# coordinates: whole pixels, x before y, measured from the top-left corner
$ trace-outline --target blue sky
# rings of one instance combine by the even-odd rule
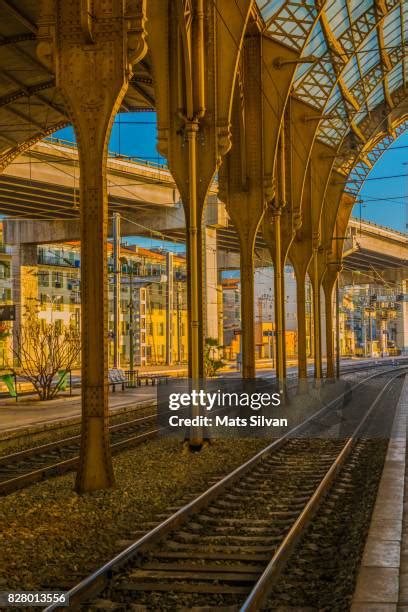
[[[353,215],[370,221],[402,231],[406,231],[405,227],[406,219],[406,210],[408,199],[408,165],[404,166],[408,161],[408,131],[396,140],[380,159],[368,176],[360,193],[362,203],[355,206]],[[163,163],[165,160],[159,156],[156,150],[156,116],[153,112],[118,114],[114,124],[109,148],[111,152],[129,156],[142,158],[152,162]],[[148,239],[137,239],[138,243],[144,246],[170,246],[164,242]],[[61,138],[72,141],[74,137],[72,128],[68,127],[55,134]],[[184,250],[184,246],[171,244],[177,250]],[[398,178],[381,178],[404,174],[407,176]]]
[[[400,136],[378,161],[368,176],[360,193],[362,218],[370,220],[381,225],[391,227],[400,231],[406,232],[405,224],[408,220],[406,220],[406,211],[408,204],[408,166],[403,165],[408,162],[408,131]],[[360,205],[356,205],[353,212],[354,216],[360,216]],[[403,174],[407,176],[396,178],[380,178],[383,177],[390,177]]]

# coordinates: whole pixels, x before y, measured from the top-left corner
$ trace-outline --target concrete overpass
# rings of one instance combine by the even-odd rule
[[[4,224],[4,241],[9,245],[46,244],[80,239],[79,214],[79,168],[77,147],[71,143],[57,139],[49,139],[35,144],[32,148],[21,155],[0,174],[0,208],[7,217]],[[180,196],[173,179],[166,166],[120,156],[109,156],[108,161],[108,188],[110,213],[118,212],[122,215],[121,232],[123,236],[145,235],[154,237],[155,232],[162,233],[170,239],[185,240],[185,218]],[[407,277],[408,254],[408,237],[402,233],[365,221],[351,218],[344,246],[344,269],[345,279],[352,270],[359,270],[368,281],[376,276],[380,270],[390,280],[399,280]],[[219,269],[239,268],[239,245],[235,228],[228,218],[225,207],[217,198],[217,186],[215,182],[209,196],[206,214],[206,226],[212,230],[208,237],[212,246],[216,245]],[[256,243],[257,266],[266,266],[270,260],[269,250],[259,234]]]
[[[347,238],[344,243],[343,256],[344,269],[343,274],[343,281],[352,283],[353,273],[358,271],[360,281],[377,283],[382,279],[386,281],[403,282],[408,276],[408,235],[392,229],[370,222],[352,218],[349,223],[347,230]]]

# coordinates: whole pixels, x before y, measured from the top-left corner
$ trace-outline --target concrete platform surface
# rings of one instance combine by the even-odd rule
[[[46,402],[42,402],[31,397],[27,398],[20,398],[17,403],[13,400],[3,400],[0,405],[0,436],[31,428],[38,428],[42,425],[50,425],[81,417],[81,405],[80,392],[76,390],[75,394],[71,397],[61,397]],[[109,409],[113,412],[121,408],[156,400],[156,386],[143,386],[135,389],[119,390],[109,394]]]
[[[408,608],[408,506],[406,501],[408,497],[408,478],[406,456],[407,446],[406,442],[408,411],[408,375],[406,375],[399,401],[393,426],[393,431],[389,444],[368,534],[351,607],[351,612],[391,612]]]

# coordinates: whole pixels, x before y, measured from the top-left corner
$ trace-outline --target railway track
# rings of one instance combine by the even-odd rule
[[[0,457],[0,496],[4,495],[49,477],[60,475],[77,467],[80,442],[80,436],[76,435]],[[156,424],[156,411],[149,415],[119,424],[110,426],[112,451],[117,452],[130,448],[156,435],[158,431]],[[352,367],[345,374],[360,374],[373,368],[389,371],[389,366],[385,367],[381,365],[361,368]],[[297,385],[293,377],[289,382],[289,387]]]
[[[378,423],[378,414],[392,416],[388,406],[383,405],[388,390],[404,373],[399,371],[392,374],[387,373],[372,375],[370,387],[357,383],[353,403],[343,408],[339,417],[338,398],[260,452],[146,534],[109,562],[70,591],[70,607],[77,606],[87,610],[126,609],[140,605],[143,610],[184,610],[198,608],[259,610],[267,598],[297,543],[304,533],[339,473],[352,455],[362,436],[376,432],[373,428],[377,420],[377,431],[383,431],[384,422]],[[50,606],[47,611],[55,610],[59,606]]]
[[[33,483],[38,482],[48,477],[62,474],[77,467],[80,442],[80,434],[0,457],[0,495],[6,494]],[[156,424],[156,411],[154,410],[151,414],[110,426],[111,449],[114,453],[134,446],[156,435],[158,430]]]
[[[40,481],[46,478],[62,474],[77,467],[80,442],[80,436],[76,435],[0,457],[0,496]],[[145,417],[131,420],[117,425],[110,426],[112,448],[113,452],[124,450],[155,436],[158,430],[155,424],[156,412]]]

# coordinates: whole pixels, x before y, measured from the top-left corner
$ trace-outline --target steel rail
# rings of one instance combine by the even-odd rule
[[[299,434],[304,430],[314,421],[335,406],[337,402],[343,398],[345,394],[355,390],[363,385],[368,381],[383,375],[388,375],[389,371],[373,374],[363,380],[356,383],[349,390],[332,400],[325,406],[294,427],[280,438],[271,443],[198,496],[155,527],[79,583],[67,592],[70,606],[77,606],[83,601],[101,592],[107,585],[113,573],[126,564],[138,554],[148,549],[180,525],[184,523],[189,517],[205,507],[229,486],[239,480],[267,455],[278,450],[286,444],[295,434]],[[59,604],[53,604],[46,608],[44,612],[51,612],[60,608]],[[400,371],[394,376],[393,380],[402,374],[402,371],[407,369],[407,365],[396,368]]]
[[[74,443],[80,442],[80,434],[41,445],[32,447],[6,455],[0,456],[0,467],[12,463],[16,463],[21,460],[34,456],[45,453],[68,446]],[[147,422],[156,416],[156,414],[153,414],[141,417],[113,425],[109,426],[110,433],[125,429],[129,426],[140,424],[145,421]]]
[[[77,467],[78,463],[78,456],[74,456],[51,464],[2,481],[0,481],[0,496],[7,494],[24,487],[41,481],[49,477],[60,475]],[[57,450],[73,444],[79,444],[80,439],[80,435],[76,435],[70,437],[20,451],[8,455],[0,456],[0,467],[5,466],[39,456],[43,454]],[[153,429],[150,431],[136,435],[119,442],[112,444],[112,450],[115,452],[129,448],[155,436],[160,429]],[[130,426],[136,426],[150,420],[153,421],[155,417],[154,414],[113,425],[109,427],[111,433],[125,429]],[[375,364],[358,367],[352,367],[345,373],[350,373],[362,371],[378,367],[385,367],[381,364]],[[296,375],[289,378],[291,383],[296,379]],[[383,371],[375,374],[377,376],[385,372]],[[141,406],[141,408],[147,408],[150,406]]]
[[[389,380],[381,390],[361,421],[324,477],[301,513],[280,545],[262,574],[254,586],[246,600],[240,608],[240,612],[254,612],[260,609],[267,599],[269,594],[287,563],[296,545],[304,533],[317,511],[320,505],[351,452],[356,442],[357,437],[387,390],[402,373],[398,373]]]
[[[62,474],[78,466],[79,455],[76,455],[67,459],[55,462],[40,468],[29,471],[25,473],[0,482],[0,495],[7,494],[30,484],[41,481],[48,477]],[[68,446],[79,443],[80,439],[80,435],[67,438],[7,455],[0,458],[0,467],[15,464],[30,458],[40,458],[44,454],[56,450],[63,449]],[[155,427],[145,432],[140,433],[112,443],[111,448],[113,452],[117,452],[129,448],[155,436],[159,430]],[[120,432],[122,430],[126,430],[130,427],[138,427],[146,424],[155,422],[157,415],[153,414],[110,426],[110,433]]]

